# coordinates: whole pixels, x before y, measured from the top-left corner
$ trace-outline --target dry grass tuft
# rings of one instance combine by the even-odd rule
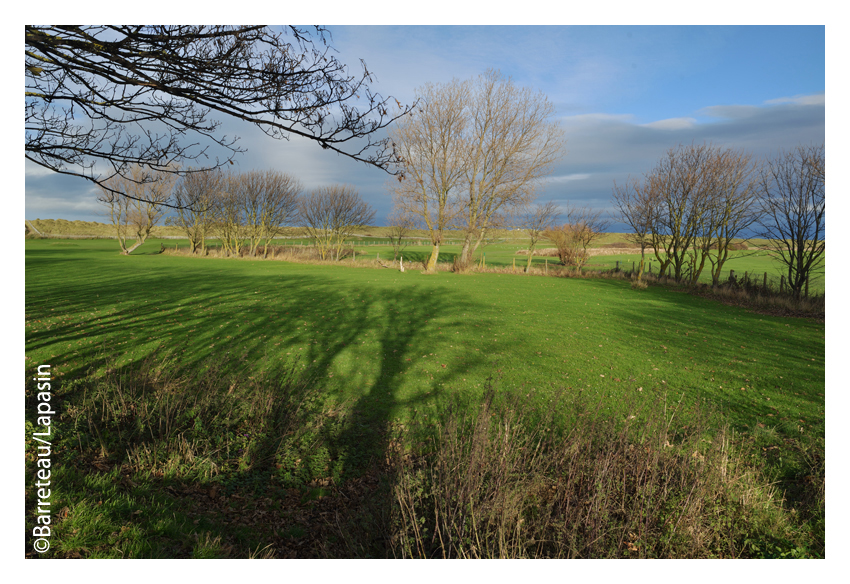
[[[395,454],[396,482],[394,488],[395,518],[391,546],[397,556],[428,558],[591,558],[738,557],[745,553],[746,538],[758,538],[757,510],[777,507],[780,501],[774,489],[761,483],[733,446],[731,433],[725,426],[710,432],[706,417],[696,414],[697,424],[680,427],[681,406],[659,401],[647,409],[636,408],[622,420],[604,416],[601,407],[575,402],[571,428],[556,433],[552,420],[542,416],[536,424],[524,405],[514,400],[498,408],[494,403],[495,393],[491,387],[479,409],[472,417],[451,412],[439,425],[429,453],[417,457]]]

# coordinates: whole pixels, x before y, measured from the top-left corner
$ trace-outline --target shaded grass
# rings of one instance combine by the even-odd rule
[[[103,376],[91,374],[63,387],[55,396],[62,410],[54,425],[52,488],[52,502],[59,510],[50,557],[226,557],[234,550],[243,557],[271,535],[268,530],[257,534],[258,514],[242,516],[235,513],[249,500],[265,502],[272,509],[286,499],[307,500],[316,496],[311,487],[341,482],[349,475],[362,473],[369,458],[382,451],[380,435],[347,459],[343,454],[345,440],[339,438],[348,422],[343,413],[325,406],[308,384],[310,376],[302,374],[297,378],[289,367],[244,380],[221,372],[215,363],[199,374],[181,367],[165,356],[152,356],[136,368],[122,367],[108,370]],[[34,475],[33,420],[27,420],[27,472]],[[26,498],[28,517],[35,516],[36,488],[28,487]],[[364,460],[361,468],[353,468],[353,460]]]
[[[823,557],[824,514],[823,444],[798,442],[810,450],[781,467],[770,463],[778,433],[765,430],[748,439],[731,432],[720,417],[663,396],[651,403],[626,399],[627,416],[611,416],[604,403],[580,395],[565,399],[560,414],[529,407],[528,394],[497,392],[488,379],[481,404],[471,409],[463,395],[450,396],[436,416],[421,415],[408,424],[393,424],[366,442],[346,430],[363,424],[363,417],[324,404],[306,376],[299,378],[286,369],[247,380],[228,375],[213,367],[198,376],[159,355],[134,368],[112,369],[103,376],[87,376],[57,392],[62,406],[54,427],[53,503],[58,507],[49,557],[612,557]],[[346,448],[357,449],[364,465],[345,476],[337,464]],[[35,488],[26,486],[27,530],[34,517]],[[27,456],[27,475],[34,474],[34,456]]]

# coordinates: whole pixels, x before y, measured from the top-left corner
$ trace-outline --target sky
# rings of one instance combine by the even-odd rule
[[[361,58],[376,78],[372,89],[407,104],[415,102],[418,88],[427,82],[440,83],[477,76],[490,68],[497,69],[520,86],[543,92],[555,107],[554,120],[565,130],[564,155],[540,189],[539,202],[554,200],[559,206],[578,205],[610,212],[612,185],[649,171],[667,149],[683,144],[710,142],[715,145],[746,150],[762,158],[799,145],[825,142],[826,27],[820,26],[329,26],[330,40],[339,60],[356,70]],[[376,211],[376,222],[382,224],[392,208],[389,186],[392,178],[380,170],[321,149],[316,143],[303,139],[275,140],[243,122],[221,118],[223,133],[240,136],[240,145],[248,151],[236,159],[238,170],[278,170],[296,175],[308,190],[332,184],[351,184]],[[104,220],[95,187],[83,179],[56,175],[26,160],[25,167],[26,219]],[[624,225],[613,223],[611,231],[625,231]]]

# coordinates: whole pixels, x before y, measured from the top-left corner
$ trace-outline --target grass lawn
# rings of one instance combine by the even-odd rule
[[[472,407],[480,401],[487,377],[495,378],[500,395],[521,395],[527,405],[558,412],[578,394],[601,400],[610,416],[628,416],[636,406],[656,399],[701,405],[728,418],[737,432],[770,433],[774,440],[824,436],[825,350],[824,324],[808,320],[764,316],[662,287],[636,291],[625,281],[532,277],[510,274],[422,274],[416,269],[396,270],[159,255],[160,240],[149,241],[130,257],[120,256],[112,240],[27,240],[26,245],[26,376],[39,364],[51,363],[59,404],[72,402],[75,381],[122,367],[138,366],[154,355],[169,356],[182,370],[200,372],[211,367],[246,380],[293,365],[308,376],[323,408],[337,410],[338,423],[325,429],[319,441],[304,442],[277,466],[281,486],[332,476],[336,480],[359,477],[384,448],[380,437],[394,427],[436,416],[454,403]],[[109,473],[83,476],[74,464],[63,464],[61,449],[56,452],[58,495],[69,508],[91,506],[113,488]],[[136,509],[119,488],[112,496],[114,514],[131,517]],[[55,429],[70,454],[77,430],[66,421]],[[511,249],[486,249],[487,260],[510,265]],[[295,458],[315,458],[307,476],[295,471]],[[404,257],[412,261],[427,253],[425,246],[408,248]],[[142,546],[134,555],[169,554],[164,548]],[[152,493],[144,505],[168,507],[167,499]],[[177,524],[154,526],[144,528],[165,533]],[[91,548],[80,541],[66,549]],[[203,545],[195,543],[194,553],[203,555]],[[100,493],[76,502],[81,493]]]

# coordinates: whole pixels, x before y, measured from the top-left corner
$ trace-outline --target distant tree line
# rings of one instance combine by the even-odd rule
[[[175,214],[167,218],[167,223],[180,227],[185,232],[192,254],[207,254],[207,239],[218,238],[224,256],[236,256],[244,253],[257,258],[262,246],[262,257],[267,257],[270,241],[282,234],[287,227],[301,227],[300,233],[313,240],[322,258],[341,259],[344,244],[354,229],[368,225],[374,220],[374,210],[361,199],[353,187],[346,185],[331,185],[305,193],[302,183],[290,174],[277,171],[226,172],[218,169],[206,169],[187,173],[177,180],[174,174],[164,173],[155,177],[141,176],[155,171],[146,171],[139,166],[132,168],[130,178],[114,177],[105,185],[99,198],[118,237],[122,253],[129,254],[148,238],[152,229],[164,216],[166,210],[161,203],[172,198],[176,203]],[[128,240],[136,240],[129,247]]]

